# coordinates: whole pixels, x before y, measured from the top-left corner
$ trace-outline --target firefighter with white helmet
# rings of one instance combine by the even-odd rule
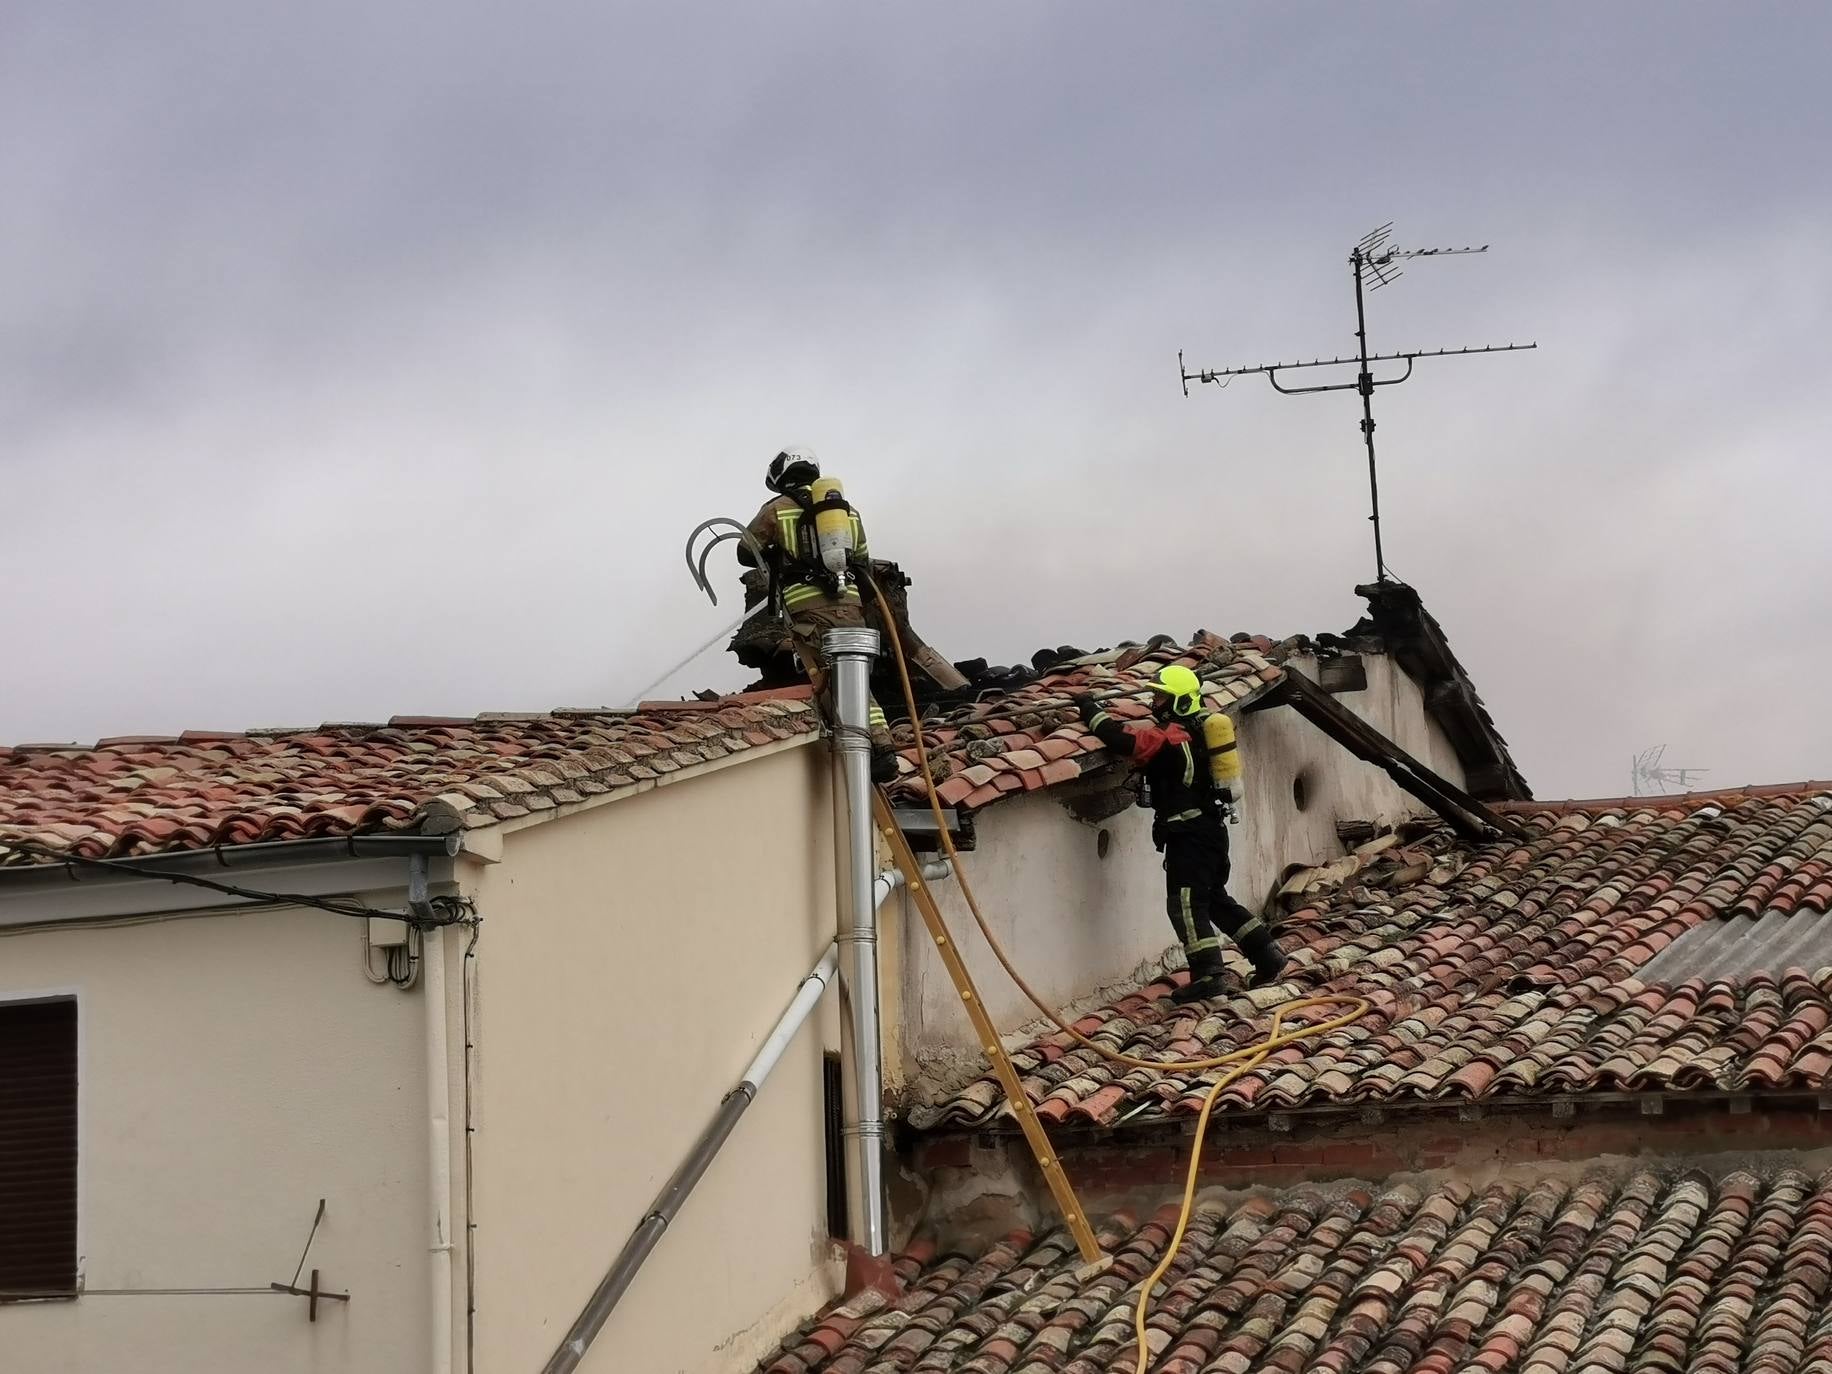
[[[824,683],[820,651],[822,635],[831,628],[866,626],[869,619],[859,583],[869,573],[870,561],[862,519],[846,499],[838,479],[822,477],[818,461],[810,448],[796,446],[779,451],[768,468],[765,484],[773,494],[749,525],[749,533],[763,550],[797,656],[812,683]],[[966,685],[958,671],[899,621],[899,635],[911,666],[921,670],[945,690]],[[870,705],[874,782],[894,781],[898,767],[883,713],[875,698]],[[740,544],[740,562],[755,563],[748,548]]]

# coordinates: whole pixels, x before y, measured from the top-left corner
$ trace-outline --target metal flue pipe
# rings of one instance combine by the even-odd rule
[[[869,678],[879,647],[878,632],[860,627],[828,630],[821,643],[828,662],[836,741],[836,813],[844,805],[845,829],[837,828],[836,867],[840,875],[837,938],[841,953],[841,1044],[844,1069],[842,1134],[847,1153],[849,1239],[872,1257],[887,1254],[888,1242],[883,1173],[883,1068],[878,971],[875,835],[872,801]]]

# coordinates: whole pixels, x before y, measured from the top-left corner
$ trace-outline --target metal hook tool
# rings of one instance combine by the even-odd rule
[[[713,550],[720,544],[727,541],[737,541],[745,545],[752,553],[757,566],[764,566],[764,551],[758,540],[744,525],[728,517],[713,517],[696,526],[689,536],[684,551],[686,563],[697,585],[709,598],[713,605],[718,605],[718,598],[706,574],[706,564]],[[711,530],[719,531],[699,548],[697,561],[695,555],[696,545],[702,535]]]

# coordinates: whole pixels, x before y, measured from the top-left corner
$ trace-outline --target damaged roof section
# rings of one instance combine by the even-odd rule
[[[1151,680],[1168,663],[1191,667],[1204,681],[1209,708],[1232,711],[1290,704],[1356,756],[1388,772],[1397,783],[1472,837],[1509,827],[1483,804],[1531,795],[1439,626],[1410,587],[1391,582],[1360,588],[1372,612],[1345,635],[1297,636],[1281,641],[1241,634],[1228,639],[1201,630],[1185,645],[1160,634],[1147,642],[1084,655],[1067,648],[1038,651],[1030,668],[988,668],[983,662],[968,664],[971,687],[931,701],[923,726],[943,804],[970,814],[1010,795],[1054,787],[1100,773],[1112,760],[1080,722],[1069,698],[1080,690],[1121,695],[1115,715],[1139,719],[1149,714]],[[1356,650],[1390,654],[1419,687],[1429,715],[1445,733],[1470,779],[1463,789],[1438,776],[1332,699],[1331,670]],[[902,757],[901,774],[890,793],[906,807],[924,801],[911,724],[892,724]],[[1317,655],[1323,683],[1311,683],[1288,667],[1294,655]],[[884,701],[894,720],[901,710],[895,695]]]
[[[1081,1018],[1076,1029],[1112,1049],[1145,1058],[1188,1059],[1223,1053],[1258,1041],[1275,1004],[1324,991],[1367,998],[1372,1011],[1359,1022],[1279,1052],[1221,1092],[1219,1114],[1449,1101],[1544,1099],[1607,1092],[1824,1092],[1832,1088],[1832,969],[1815,961],[1757,968],[1745,959],[1656,979],[1658,958],[1700,929],[1773,915],[1823,922],[1832,903],[1832,789],[1807,783],[1797,790],[1535,809],[1530,803],[1506,807],[1526,836],[1470,845],[1441,822],[1425,822],[1371,843],[1336,863],[1294,874],[1278,900],[1288,910],[1277,928],[1295,973],[1286,983],[1218,1003],[1177,1008],[1167,1000],[1181,973]],[[1195,1114],[1216,1074],[1119,1068],[1055,1032],[1011,1055],[1044,1120],[1099,1126]],[[999,1126],[1010,1117],[996,1079],[982,1077],[937,1106],[911,1109],[912,1124],[931,1128]]]
[[[819,731],[819,719],[804,687],[709,703],[655,703],[634,711],[578,710],[456,718],[397,717],[386,724],[328,724],[314,728],[106,739],[93,746],[29,745],[0,750],[0,865],[46,862],[39,849],[99,860],[253,843],[378,833],[439,833],[484,826],[666,779],[686,769]]]
[[[1096,737],[1083,726],[1069,697],[1083,691],[1102,694],[1110,713],[1119,719],[1144,719],[1150,715],[1151,685],[1164,665],[1189,666],[1204,683],[1206,705],[1215,710],[1233,710],[1257,698],[1283,676],[1270,640],[1231,642],[1211,634],[1199,634],[1186,646],[1163,640],[1061,662],[1044,676],[954,709],[923,727],[942,804],[971,813],[1008,796],[1073,782],[1106,768],[1112,761]],[[892,736],[901,749],[901,778],[889,788],[893,800],[906,806],[926,801],[911,724],[894,724]]]
[[[1356,714],[1337,704],[1328,692],[1293,669],[1251,709],[1287,705],[1360,760],[1382,769],[1399,788],[1425,804],[1467,841],[1521,833],[1516,823],[1492,810],[1453,783],[1434,772]]]
[[[1832,1363],[1832,1179],[1789,1168],[1765,1178],[1750,1172],[1510,1178],[1478,1186],[1452,1179],[1430,1186],[1308,1188],[1200,1204],[1147,1317],[1152,1369],[1162,1374],[1326,1371],[1371,1374],[1461,1370],[1818,1370]],[[759,1369],[761,1374],[858,1374],[862,1371],[953,1370],[974,1374],[1097,1374],[1134,1368],[1138,1352],[1132,1319],[1139,1286],[1162,1258],[1177,1218],[1172,1204],[1143,1222],[1116,1214],[1099,1231],[1113,1266],[1087,1277],[1067,1232],[1015,1232],[979,1254],[940,1253],[920,1243],[896,1260],[905,1295],[890,1301],[871,1290],[810,1323]]]
[[[1420,687],[1428,714],[1448,738],[1464,770],[1468,792],[1480,801],[1526,800],[1533,796],[1464,667],[1450,648],[1442,627],[1424,606],[1416,590],[1403,583],[1387,580],[1355,588],[1369,602],[1369,613],[1344,637],[1350,641],[1373,638]]]

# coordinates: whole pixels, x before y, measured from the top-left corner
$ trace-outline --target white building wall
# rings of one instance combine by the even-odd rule
[[[0,1000],[73,989],[79,1000],[79,1246],[84,1294],[72,1301],[0,1305],[0,1369],[38,1374],[248,1374],[398,1374],[427,1367],[426,1134],[421,994],[366,982],[359,969],[364,923],[319,911],[287,909],[103,928],[63,928],[0,936]],[[292,1279],[320,1197],[327,1209],[306,1267],[320,1269],[325,1288],[353,1295],[350,1304],[323,1303],[313,1324],[303,1298],[269,1293],[156,1293],[148,1290],[255,1288]]]
[[[465,878],[484,922],[476,978],[475,1201],[479,1371],[535,1371],[551,1354],[616,1254],[834,936],[833,826],[824,743],[779,752],[506,835],[502,860]],[[739,1374],[837,1290],[837,1251],[826,1236],[822,1047],[837,1042],[836,999],[830,996],[792,1045],[609,1321],[581,1367],[589,1374]]]
[[[1290,708],[1247,713],[1241,723],[1245,791],[1241,825],[1234,830],[1234,878],[1229,887],[1237,898],[1256,910],[1292,865],[1308,865],[1339,857],[1344,851],[1335,831],[1338,821],[1367,820],[1386,822],[1427,811],[1425,805],[1397,787],[1382,769],[1360,761]],[[1424,765],[1461,787],[1466,779],[1447,737],[1426,714],[1418,687],[1389,657],[1364,654],[1368,687],[1335,695],[1334,701],[1364,719]],[[1313,658],[1297,657],[1288,667],[1315,681],[1319,671]],[[1302,811],[1295,800],[1299,782],[1305,798]]]
[[[979,847],[963,858],[982,911],[1019,968],[1044,1000],[1059,1008],[1131,978],[1176,942],[1165,911],[1161,858],[1151,845],[1149,813],[1133,807],[1097,824],[1079,822],[1048,792],[1014,797],[989,807],[975,822]],[[1320,862],[1344,853],[1334,827],[1346,819],[1390,822],[1425,810],[1375,766],[1362,763],[1288,707],[1237,716],[1244,770],[1242,821],[1230,830],[1233,870],[1229,890],[1251,910],[1259,911],[1289,866]],[[900,1074],[952,1078],[984,1062],[957,997],[917,914],[903,897],[890,910],[887,937],[899,949],[904,1015],[899,1031]],[[1334,697],[1440,775],[1462,786],[1464,776],[1446,736],[1426,715],[1417,685],[1385,655],[1363,655],[1369,686]],[[996,964],[953,882],[935,886],[989,1012],[1002,1030],[1016,1030],[1039,1016]],[[1319,675],[1315,661],[1303,655],[1289,665],[1313,680]],[[1304,803],[1300,810],[1293,785],[1301,780]],[[1101,832],[1107,832],[1107,857],[1100,857]]]

